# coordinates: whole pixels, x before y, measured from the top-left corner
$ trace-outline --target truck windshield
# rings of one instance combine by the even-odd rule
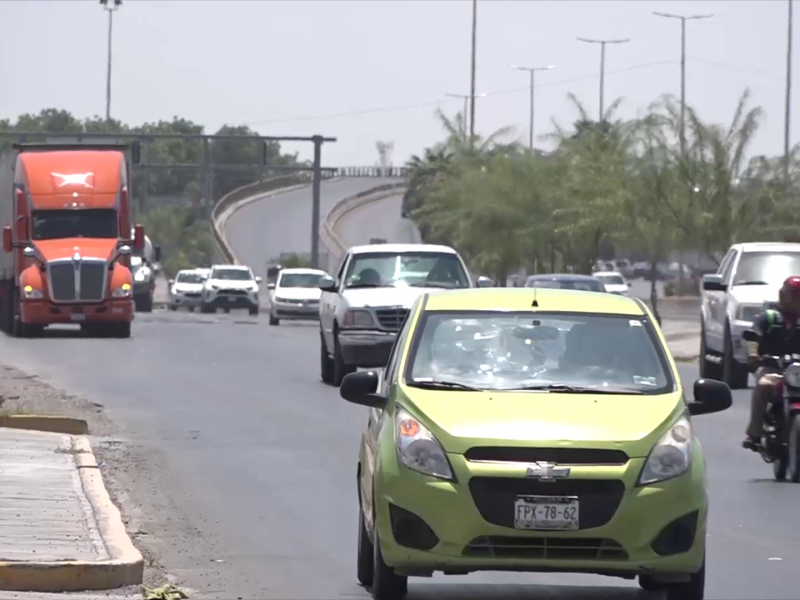
[[[457,255],[452,253],[420,252],[403,252],[399,253],[376,252],[355,254],[348,267],[345,288],[368,287],[420,287],[465,288],[469,287],[469,279]]]
[[[117,212],[113,209],[88,209],[68,210],[56,209],[54,210],[38,210],[32,212],[32,234],[34,240],[44,240],[70,238],[118,238],[118,229]]]

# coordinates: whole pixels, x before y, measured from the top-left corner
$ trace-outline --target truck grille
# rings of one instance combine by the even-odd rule
[[[83,260],[77,263],[70,260],[61,262],[51,263],[48,266],[51,298],[56,302],[74,302],[78,301],[99,302],[104,298],[106,275],[108,267],[106,261],[88,260]],[[76,291],[76,276],[78,280],[79,285]]]
[[[399,331],[409,313],[409,309],[403,308],[389,308],[385,309],[379,309],[375,311],[380,325],[383,328],[390,331]]]

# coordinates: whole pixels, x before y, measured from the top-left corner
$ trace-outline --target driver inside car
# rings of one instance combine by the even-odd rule
[[[800,277],[792,276],[785,280],[779,292],[778,310],[768,309],[756,318],[753,328],[759,335],[757,354],[748,354],[748,363],[752,368],[756,368],[755,376],[757,384],[752,393],[751,402],[750,417],[746,430],[746,437],[742,444],[744,448],[756,451],[760,449],[765,413],[773,394],[774,387],[781,378],[781,373],[771,366],[761,366],[760,356],[783,356],[789,354],[800,354]]]

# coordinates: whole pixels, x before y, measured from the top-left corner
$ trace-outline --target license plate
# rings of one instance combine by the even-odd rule
[[[517,499],[514,506],[514,521],[516,529],[531,530],[565,530],[570,531],[579,529],[579,499],[575,497],[551,496],[524,496]]]
[[[86,315],[81,313],[73,313],[71,316],[71,320],[75,322],[85,321]]]

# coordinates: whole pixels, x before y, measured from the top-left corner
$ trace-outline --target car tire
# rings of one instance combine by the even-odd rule
[[[334,373],[334,366],[333,361],[328,354],[323,333],[320,330],[320,375],[322,382],[329,385],[333,383]]]
[[[168,307],[169,310],[175,312],[173,311],[177,311],[177,305],[171,304]]]
[[[689,582],[685,583],[670,585],[666,586],[666,600],[704,600],[705,576],[705,559],[701,568],[698,572],[691,575]]]
[[[749,374],[749,370],[747,365],[743,365],[736,361],[733,355],[732,343],[729,325],[726,325],[723,349],[723,374],[722,381],[728,385],[733,390],[748,388]]]
[[[273,314],[270,314],[269,323],[272,326],[279,326],[280,324],[280,320],[272,315]]]
[[[357,580],[363,586],[371,586],[373,582],[374,566],[374,549],[366,528],[365,517],[361,508],[359,508],[359,527],[357,553]]]
[[[332,384],[335,388],[340,386],[345,376],[356,371],[358,368],[346,364],[339,344],[337,332],[334,330],[334,342],[333,375]]]
[[[205,314],[209,314],[217,312],[216,311],[211,305],[205,304],[201,304],[200,308],[200,312]]]
[[[661,591],[665,589],[665,585],[654,580],[652,576],[644,575],[640,575],[638,578],[638,583],[641,589],[646,591],[651,592]]]
[[[126,322],[124,323],[113,323],[109,328],[109,332],[110,337],[119,338],[131,338],[131,322]]]
[[[709,352],[707,346],[704,322],[701,319],[700,342],[699,367],[699,374],[701,378],[716,380],[722,380],[722,370],[720,365],[707,359],[707,355]]]
[[[259,315],[259,307],[255,306],[257,307],[251,307],[249,310],[249,315],[251,316],[255,316]]]
[[[408,589],[408,577],[397,575],[394,570],[384,562],[380,546],[380,542],[376,526],[373,544],[373,579],[371,587],[371,592],[373,600],[402,600],[407,595]]]

